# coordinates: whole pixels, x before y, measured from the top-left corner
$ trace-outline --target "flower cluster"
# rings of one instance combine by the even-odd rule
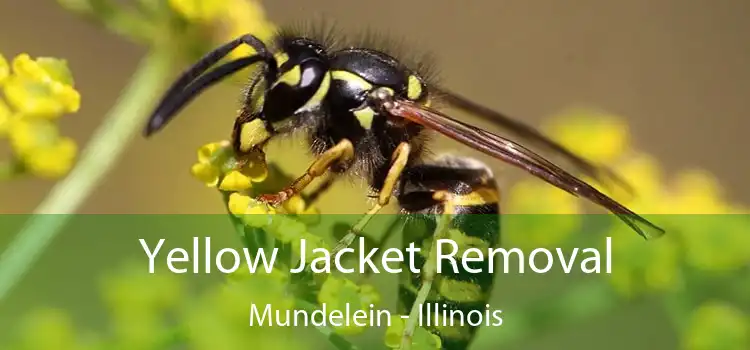
[[[634,193],[628,195],[610,187],[600,189],[668,231],[666,236],[647,242],[631,232],[630,228],[614,220],[607,230],[607,235],[617,238],[613,240],[613,273],[607,276],[612,287],[625,298],[647,293],[656,293],[668,298],[675,293],[697,293],[703,289],[701,276],[714,276],[710,283],[716,283],[715,278],[727,277],[729,283],[736,283],[735,278],[747,278],[746,270],[750,263],[750,236],[747,232],[750,222],[747,212],[746,208],[728,201],[716,179],[706,171],[690,169],[669,176],[651,155],[639,151],[631,145],[626,123],[616,116],[598,111],[574,110],[552,119],[546,128],[550,134],[570,149],[596,162],[614,165],[613,170],[633,186]],[[686,331],[685,349],[738,349],[749,342],[748,316],[728,301],[715,301],[694,306],[693,318]],[[529,183],[522,183],[511,191],[511,206],[534,210],[534,204],[524,198],[539,198],[540,189]],[[535,209],[549,213],[549,202],[545,200]],[[579,211],[571,204],[563,205],[556,203],[562,210]],[[546,196],[558,202],[557,196]]]
[[[247,327],[247,311],[251,305],[272,305],[274,310],[286,310],[294,307],[294,300],[288,292],[289,275],[276,269],[270,273],[259,272],[253,275],[243,274],[231,277],[227,283],[213,286],[199,292],[187,287],[189,281],[168,272],[151,274],[144,273],[140,263],[124,265],[118,269],[109,273],[102,281],[101,288],[111,318],[105,332],[88,332],[75,325],[72,318],[62,310],[45,308],[38,309],[19,322],[18,337],[10,344],[4,342],[3,349],[40,349],[80,350],[89,349],[165,349],[179,347],[195,349],[226,349],[243,348],[250,343],[265,349],[274,347],[306,349],[303,337],[292,336],[293,328],[271,327]]]
[[[229,142],[224,141],[206,144],[198,149],[198,161],[191,168],[192,175],[209,187],[216,188],[225,193],[227,211],[242,222],[245,227],[253,229],[249,234],[270,236],[276,245],[296,257],[304,256],[308,265],[316,255],[312,252],[320,247],[330,252],[331,247],[322,237],[310,232],[308,225],[316,221],[312,217],[316,217],[317,211],[315,207],[309,206],[301,196],[295,195],[278,207],[273,207],[255,199],[256,195],[263,192],[255,189],[267,181],[280,175],[269,176],[269,167],[260,151],[244,155],[238,160],[235,156]],[[329,310],[345,310],[348,303],[351,313],[361,310],[365,311],[380,302],[380,297],[374,287],[366,284],[356,284],[350,280],[332,275],[317,276],[311,281],[303,281],[303,290],[298,290],[299,294],[303,295],[317,289],[316,304],[326,304]],[[335,332],[344,335],[356,334],[363,331],[362,327],[351,324],[347,326],[336,327]],[[287,277],[285,284],[292,285],[301,281],[290,281]],[[300,243],[303,239],[306,243],[304,255]],[[281,187],[288,184],[281,182]]]
[[[10,63],[0,54],[0,86],[4,98],[0,98],[0,137],[8,140],[13,153],[10,159],[0,160],[0,178],[7,178],[25,174],[46,178],[58,178],[65,175],[75,162],[77,146],[73,139],[60,134],[57,121],[64,115],[77,112],[80,107],[80,94],[74,89],[74,81],[65,61],[56,58],[42,57],[34,59],[25,53],[16,56]]]

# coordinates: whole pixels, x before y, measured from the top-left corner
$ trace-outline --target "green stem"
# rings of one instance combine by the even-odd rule
[[[325,326],[316,326],[316,329],[328,339],[337,349],[342,350],[358,350],[358,348],[343,337],[335,332],[332,328]],[[296,308],[305,310],[310,313],[318,309],[318,306],[301,299],[296,299],[295,304]]]
[[[38,257],[61,230],[70,218],[70,214],[75,212],[113,167],[130,140],[139,132],[151,108],[170,73],[171,55],[161,52],[151,52],[142,61],[128,86],[91,139],[76,165],[69,175],[55,186],[44,200],[36,209],[33,215],[0,257],[0,301],[4,298],[31,267]]]

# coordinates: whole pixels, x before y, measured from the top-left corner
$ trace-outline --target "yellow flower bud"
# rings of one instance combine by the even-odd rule
[[[47,178],[57,178],[66,174],[73,166],[77,151],[77,146],[73,140],[69,138],[61,138],[55,146],[47,147],[42,147],[35,150],[29,154],[23,159],[29,171],[40,177]]]
[[[60,137],[58,127],[50,121],[44,120],[36,120],[24,118],[15,120],[10,123],[9,134],[9,138],[11,146],[15,153],[23,157],[33,152],[37,149],[41,148],[54,146],[58,141]]]
[[[213,162],[214,158],[219,151],[229,146],[229,141],[223,141],[221,142],[214,142],[206,144],[200,147],[197,152],[197,157],[199,162]]]
[[[15,107],[22,114],[51,118],[55,118],[64,113],[74,113],[80,108],[80,95],[73,87],[73,80],[66,61],[52,58],[41,57],[34,60],[27,54],[20,54],[12,62],[14,75],[5,82],[4,90],[9,103]]]
[[[242,191],[250,188],[252,185],[250,178],[238,171],[231,171],[225,175],[219,185],[219,189],[225,191]]]
[[[238,193],[232,193],[229,197],[228,204],[228,208],[231,213],[237,216],[244,215],[250,206],[253,200],[249,196]]]
[[[213,187],[217,184],[219,176],[219,169],[214,166],[210,164],[204,163],[195,163],[191,168],[191,174],[199,180],[203,182],[208,186]]]
[[[282,206],[287,213],[292,214],[302,214],[305,210],[306,204],[303,198],[299,195],[295,195],[284,202]]]

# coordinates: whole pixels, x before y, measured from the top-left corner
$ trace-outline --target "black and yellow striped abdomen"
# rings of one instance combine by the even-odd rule
[[[466,317],[471,313],[475,322],[479,313],[486,323],[492,312],[487,306],[494,282],[492,274],[488,272],[489,260],[464,262],[460,258],[468,248],[477,248],[484,253],[500,243],[499,192],[491,173],[484,165],[474,160],[452,156],[442,158],[430,164],[416,166],[403,176],[399,202],[407,220],[404,230],[403,243],[406,247],[413,241],[420,249],[420,254],[415,254],[414,266],[423,271],[434,239],[437,226],[444,214],[453,213],[448,230],[443,236],[456,244],[454,248],[443,243],[443,253],[450,253],[457,247],[455,267],[449,259],[441,262],[441,273],[435,277],[426,303],[421,310],[421,325],[441,336],[444,349],[466,349],[478,328],[470,325]],[[410,311],[423,284],[423,274],[415,274],[406,269],[402,275],[399,287],[399,302],[402,314]],[[441,201],[435,194],[447,194]],[[465,267],[471,271],[482,270],[478,273],[470,273]]]

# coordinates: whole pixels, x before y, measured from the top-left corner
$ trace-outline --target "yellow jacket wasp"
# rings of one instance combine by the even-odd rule
[[[583,197],[609,210],[645,238],[659,237],[664,231],[567,171],[518,143],[452,118],[431,106],[436,100],[495,122],[523,139],[545,147],[570,161],[581,172],[597,180],[607,177],[620,181],[607,169],[593,165],[526,125],[428,82],[427,74],[398,60],[384,51],[365,45],[337,47],[320,36],[304,35],[294,31],[280,31],[271,48],[252,35],[244,35],[213,50],[188,69],[175,81],[153,113],[145,129],[145,135],[149,136],[164,127],[183,107],[204,90],[231,74],[256,63],[262,63],[260,73],[253,79],[245,93],[243,105],[235,122],[232,136],[233,148],[239,156],[260,151],[270,139],[298,131],[306,133],[315,160],[304,174],[279,193],[262,195],[259,199],[275,206],[305,189],[314,179],[327,173],[352,174],[364,178],[378,196],[376,203],[339,243],[334,251],[342,249],[350,244],[372,216],[395,197],[405,214],[453,214],[456,218],[450,223],[466,236],[480,239],[492,247],[499,242],[499,221],[490,221],[483,227],[462,227],[461,214],[499,214],[499,195],[492,174],[483,163],[466,157],[450,156],[428,159],[424,155],[425,133],[434,131],[519,168],[573,195]],[[400,290],[401,303],[416,316],[417,306],[426,302],[433,283],[446,284],[460,280],[460,276],[447,276],[436,282],[434,269],[429,267],[431,249],[424,249],[428,253],[420,260],[425,267],[421,276],[413,276]],[[450,309],[483,310],[492,284],[491,276],[476,276],[468,286],[475,289],[474,297],[457,301],[455,297],[439,292],[431,301],[445,304]],[[475,329],[456,327],[433,328],[442,339],[445,349],[462,349],[468,346]],[[240,45],[247,45],[255,50],[255,54],[211,67]],[[409,346],[416,317],[412,317],[403,338],[403,349]],[[409,241],[434,242],[426,237],[406,237]],[[434,222],[439,236],[442,224]]]

